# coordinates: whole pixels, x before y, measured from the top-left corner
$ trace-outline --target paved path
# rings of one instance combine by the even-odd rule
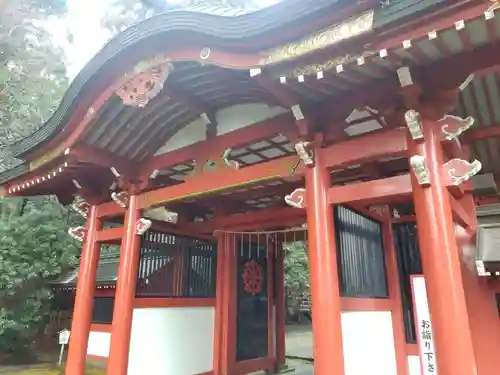
[[[295,371],[290,373],[290,375],[314,375],[313,365],[311,363],[307,363],[300,361],[289,360],[287,362],[289,366],[295,369]]]
[[[313,348],[312,325],[291,325],[286,327],[286,355],[293,357],[311,359],[313,358]]]
[[[313,357],[313,350],[312,327],[309,325],[292,325],[286,327],[286,355],[297,358],[312,359]],[[313,366],[311,362],[302,360],[292,359],[288,359],[287,364],[296,370],[289,375],[313,375]],[[33,368],[33,366],[0,366],[0,375],[12,373],[26,369]]]

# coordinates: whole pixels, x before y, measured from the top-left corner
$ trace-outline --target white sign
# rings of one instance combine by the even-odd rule
[[[68,329],[64,329],[59,332],[59,344],[61,345],[65,345],[69,344],[70,332]]]
[[[411,277],[411,281],[414,309],[418,348],[419,348],[421,375],[434,375],[438,373],[437,369],[433,338],[433,334],[428,303],[425,280],[422,275],[416,275]]]

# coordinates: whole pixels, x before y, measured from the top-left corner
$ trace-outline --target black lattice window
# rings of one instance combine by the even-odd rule
[[[341,295],[345,297],[366,298],[387,298],[388,294],[385,261],[382,238],[381,224],[351,209],[341,206],[335,206],[334,213],[338,251],[338,261]]]
[[[136,293],[138,297],[174,297],[211,298],[215,297],[216,275],[216,251],[217,247],[215,242],[155,231],[149,231],[142,236],[140,263],[138,272]]]
[[[114,297],[94,297],[94,300],[92,316],[92,323],[103,324],[111,324],[112,322],[114,306]]]
[[[415,223],[402,223],[393,225],[394,241],[397,259],[399,276],[401,291],[402,306],[405,328],[406,341],[409,343],[416,343],[416,331],[414,321],[414,316],[410,275],[422,274],[422,269],[420,253],[418,242],[417,229]]]

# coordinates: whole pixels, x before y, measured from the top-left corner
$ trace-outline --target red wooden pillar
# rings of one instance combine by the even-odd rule
[[[236,244],[236,239],[235,234],[225,234],[224,251],[223,292],[222,290],[223,298],[222,323],[222,341],[220,372],[225,375],[233,373],[236,362],[236,334],[237,312],[237,267]]]
[[[275,311],[276,319],[276,356],[278,368],[282,368],[286,362],[285,328],[285,318],[286,314],[285,307],[284,269],[284,256],[283,243],[279,240],[277,244],[275,263],[276,287],[275,285],[276,293]]]
[[[214,334],[213,375],[222,375],[222,350],[224,350],[223,342],[224,316],[224,297],[225,269],[225,253],[227,249],[226,242],[227,244],[227,234],[218,231],[217,236],[217,259],[216,282],[216,302],[215,311]]]
[[[120,261],[116,291],[113,318],[109,360],[107,370],[107,375],[126,375],[127,373],[130,343],[134,300],[136,287],[136,280],[138,269],[140,253],[140,237],[136,233],[136,223],[140,216],[140,212],[138,208],[138,196],[132,195],[129,200],[128,209],[125,216],[125,221],[124,225],[125,231],[120,250]]]
[[[275,324],[274,316],[275,312],[274,307],[274,269],[275,253],[272,242],[268,240],[267,245],[267,275],[266,275],[268,283],[267,282],[268,305],[268,357],[274,359],[276,364],[275,329],[276,325]],[[273,364],[273,371],[276,366],[277,365]]]
[[[404,325],[404,318],[402,306],[400,283],[395,246],[394,243],[394,236],[392,228],[392,221],[390,209],[387,205],[383,209],[383,215],[384,219],[383,226],[383,241],[387,275],[388,289],[392,307],[392,321],[396,359],[397,371],[398,375],[408,375],[409,371],[406,346],[406,341]]]
[[[412,183],[422,263],[427,287],[428,302],[432,323],[438,373],[442,375],[467,375],[476,374],[476,366],[463,285],[459,255],[454,230],[454,225],[448,191],[441,171],[443,163],[443,152],[438,133],[440,129],[435,122],[428,120],[423,121],[424,142],[418,143],[409,140],[410,156],[417,155],[423,156],[429,172],[430,186],[423,186],[418,183],[414,173],[412,173]]]
[[[337,264],[337,256],[334,232],[333,211],[327,200],[327,192],[331,185],[331,178],[326,168],[322,167],[321,153],[317,153],[315,166],[307,170],[305,178],[306,186],[308,237],[308,248],[310,279],[310,285],[312,304],[314,360],[315,375],[344,375],[344,370],[341,318],[341,310]]]
[[[97,241],[97,231],[100,230],[101,223],[97,215],[97,206],[91,206],[87,222],[87,232],[81,254],[80,268],[79,270],[72,323],[69,349],[66,370],[66,375],[84,375],[85,371],[86,359],[88,342],[91,324],[94,292],[96,287],[96,274],[99,262],[100,249],[100,245]]]

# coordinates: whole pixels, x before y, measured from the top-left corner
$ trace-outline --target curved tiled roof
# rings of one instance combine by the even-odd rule
[[[11,151],[14,156],[20,156],[46,141],[54,134],[59,131],[66,125],[76,108],[77,102],[82,107],[87,103],[76,100],[89,95],[106,74],[112,74],[109,70],[104,68],[112,63],[124,51],[154,36],[164,35],[171,31],[201,32],[205,35],[217,39],[222,43],[243,39],[247,40],[269,33],[295,21],[309,18],[334,6],[338,6],[349,1],[341,0],[287,0],[273,6],[249,13],[245,11],[233,11],[230,17],[227,9],[220,8],[198,7],[191,10],[175,10],[156,16],[132,26],[125,30],[105,45],[102,49],[82,70],[75,78],[64,96],[60,105],[50,119],[37,131],[31,136],[21,140],[11,146]],[[276,19],[276,14],[281,14],[280,18]]]
[[[181,32],[188,36],[202,35],[205,40],[211,40],[213,44],[225,48],[235,48],[239,50],[255,51],[275,47],[276,42],[267,36],[279,34],[282,30],[320,18],[324,19],[325,26],[330,25],[332,21],[325,18],[325,14],[335,16],[335,10],[343,9],[346,5],[359,3],[353,0],[286,0],[273,6],[256,11],[250,10],[240,10],[203,6],[171,11],[152,17],[125,30],[105,45],[102,49],[82,70],[73,81],[52,117],[33,134],[10,146],[10,155],[26,160],[26,155],[47,142],[66,127],[75,112],[84,113],[92,104],[96,97],[134,65],[136,59],[154,55],[158,50],[158,46],[164,46],[166,35]],[[436,0],[432,5],[427,1],[399,0],[384,8],[378,7],[375,16],[374,27],[378,28],[401,18],[438,4],[444,3],[448,0]],[[1,174],[2,183],[26,172],[28,167],[22,164]],[[372,5],[381,3],[379,1],[371,0],[363,4],[367,9]]]

